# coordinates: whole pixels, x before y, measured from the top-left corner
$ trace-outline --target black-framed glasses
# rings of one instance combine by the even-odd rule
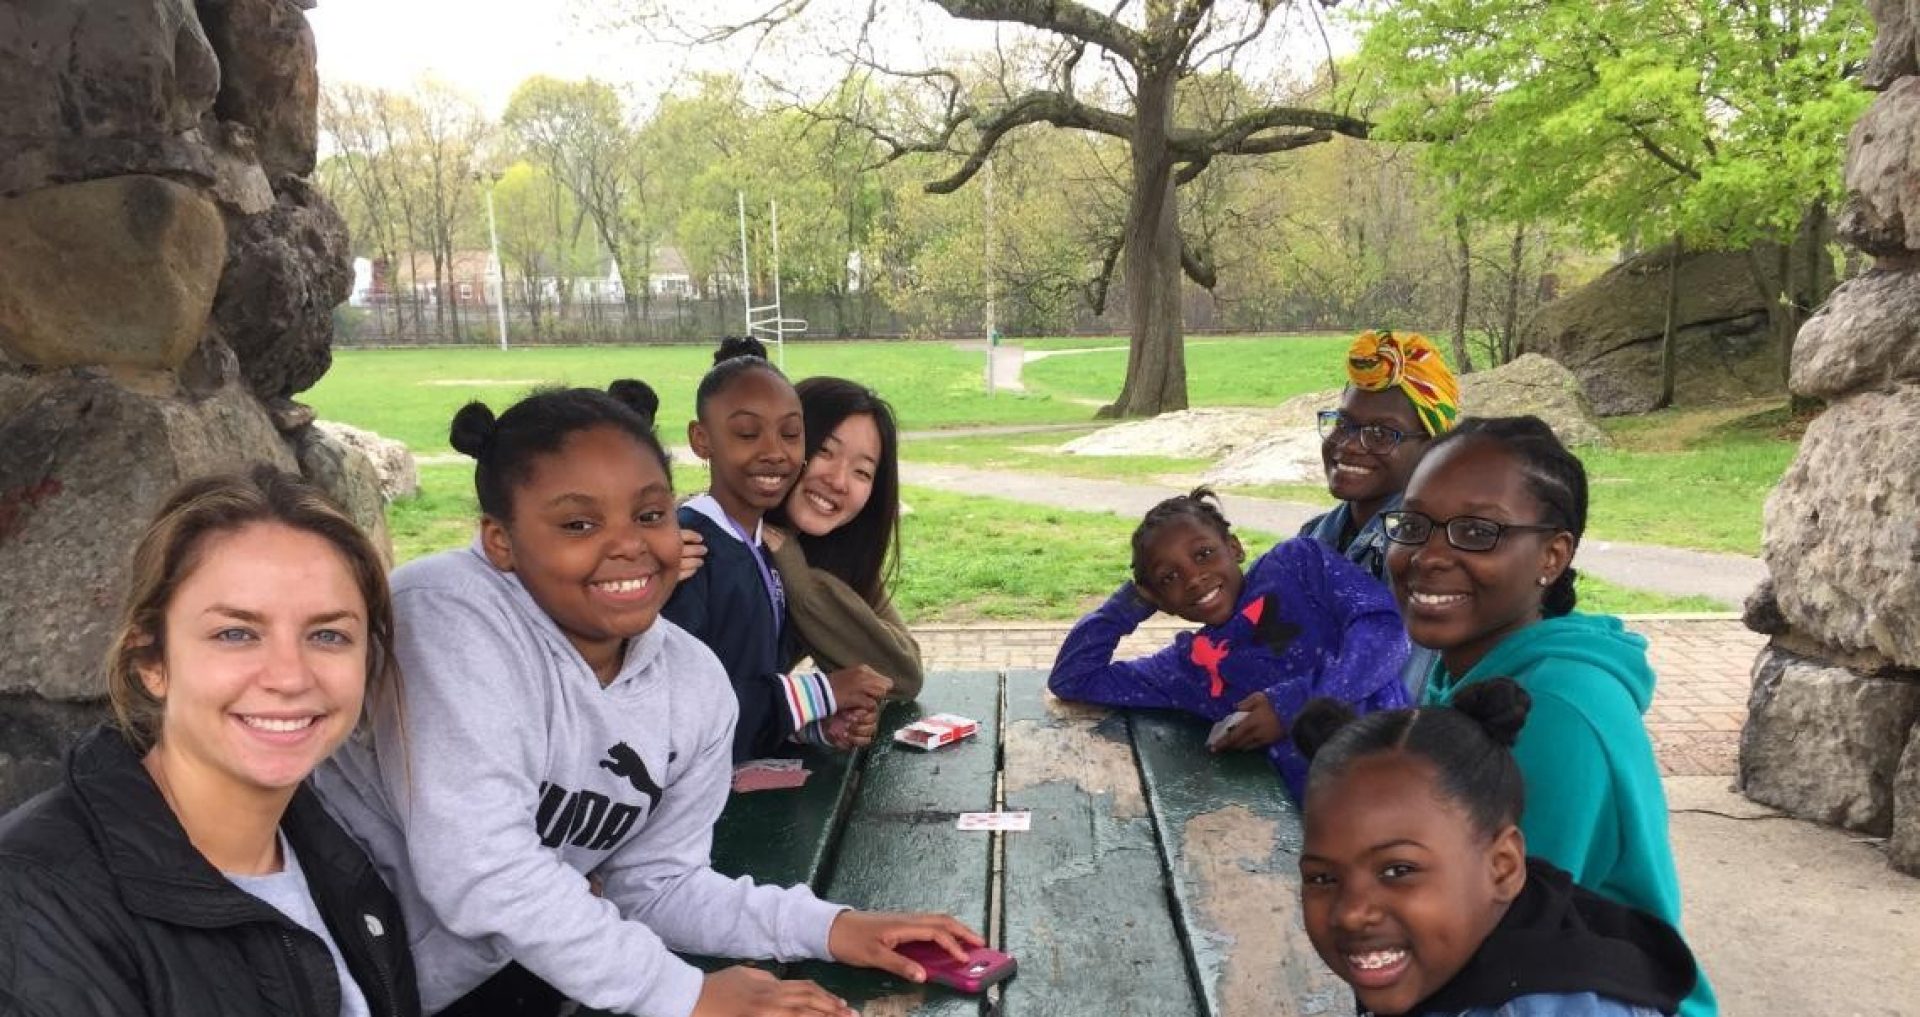
[[[1340,442],[1350,435],[1357,435],[1359,445],[1362,451],[1383,455],[1392,452],[1403,440],[1424,438],[1425,434],[1410,434],[1389,426],[1378,424],[1358,424],[1340,410],[1329,409],[1317,412],[1318,433],[1324,440]]]
[[[1526,531],[1559,532],[1565,528],[1557,525],[1504,523],[1480,517],[1465,515],[1453,517],[1441,523],[1419,511],[1395,510],[1381,513],[1384,536],[1393,543],[1418,546],[1426,544],[1436,526],[1442,527],[1451,546],[1462,551],[1483,552],[1494,550],[1505,531]]]

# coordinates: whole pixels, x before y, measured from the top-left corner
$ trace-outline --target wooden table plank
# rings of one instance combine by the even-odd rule
[[[1203,747],[1208,724],[1184,715],[1137,711],[1132,716],[1134,741],[1173,887],[1210,1017],[1310,1017],[1354,1013],[1352,991],[1323,966],[1307,940],[1300,913],[1297,864],[1301,838],[1298,813],[1263,753],[1242,752],[1213,756]]]
[[[858,794],[836,852],[824,897],[862,909],[949,912],[983,933],[987,932],[991,867],[989,835],[958,832],[955,823],[959,812],[992,810],[999,751],[1000,676],[998,672],[941,672],[930,676],[918,704],[894,704],[881,717],[879,737],[867,759]],[[872,1017],[910,1014],[949,1017],[981,1014],[983,1000],[937,987],[917,986],[877,973],[824,964],[796,965],[789,975],[815,979]],[[980,721],[980,733],[965,742],[925,753],[891,742],[891,733],[920,716],[943,712],[960,714]]]
[[[801,788],[758,791],[732,795],[715,828],[712,863],[716,870],[728,876],[748,875],[761,883],[786,886],[803,882],[818,889],[824,876],[831,845],[851,805],[861,761],[858,755],[811,747],[797,748],[792,754],[801,760],[811,775]]]
[[[1021,671],[1007,675],[1003,782],[1006,809],[1033,811],[1032,831],[1005,834],[1003,893],[1006,949],[1019,960],[1020,973],[1003,995],[1002,1012],[1009,1017],[1081,1017],[1085,1015],[1185,1016],[1202,1012],[1169,903],[1166,876],[1146,802],[1124,714],[1097,707],[1064,703],[1045,693],[1045,672]]]

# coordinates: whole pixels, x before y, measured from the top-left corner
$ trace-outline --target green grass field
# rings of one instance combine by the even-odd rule
[[[1057,446],[1092,429],[1091,405],[1117,392],[1125,359],[1125,339],[1075,337],[1022,342],[1033,349],[1102,349],[1028,363],[1026,394],[984,394],[981,354],[933,343],[799,343],[788,350],[789,375],[840,374],[866,381],[892,400],[908,430],[1087,421],[1087,429],[1004,435],[922,435],[905,442],[907,460],[1101,479],[1185,483],[1205,472],[1204,460],[1157,456],[1075,457],[1055,454]],[[921,622],[985,618],[1068,619],[1100,600],[1124,577],[1130,522],[1102,513],[1075,512],[913,489],[904,529],[907,551],[897,595],[907,616]],[[1616,447],[1582,452],[1593,479],[1592,533],[1596,537],[1752,554],[1758,551],[1761,504],[1797,449],[1797,435],[1782,406],[1761,403],[1720,409],[1675,411],[1605,423]],[[454,410],[471,397],[502,408],[538,384],[600,384],[617,377],[646,377],[663,395],[663,435],[676,444],[711,351],[696,347],[338,351],[332,371],[306,398],[322,415],[402,439],[423,456],[446,455],[445,428]],[[1193,340],[1187,353],[1194,405],[1262,405],[1338,383],[1329,373],[1346,341],[1338,336]],[[423,465],[421,497],[390,507],[390,524],[401,561],[466,542],[475,518],[466,463]],[[1582,580],[1586,605],[1623,613],[1712,610],[1718,606],[1701,598],[1663,598]],[[1288,485],[1240,492],[1316,504],[1329,502],[1318,485]],[[675,471],[683,493],[704,488],[704,472],[692,463]],[[1248,534],[1251,544],[1269,543],[1274,535]]]

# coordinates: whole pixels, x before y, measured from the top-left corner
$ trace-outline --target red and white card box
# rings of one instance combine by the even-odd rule
[[[978,731],[978,722],[958,715],[942,713],[929,716],[916,721],[896,731],[893,739],[905,745],[924,750],[932,750],[974,736]]]

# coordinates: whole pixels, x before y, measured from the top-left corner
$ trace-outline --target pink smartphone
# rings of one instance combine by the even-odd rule
[[[896,951],[923,966],[929,980],[968,993],[978,993],[1014,974],[1017,966],[1015,957],[984,947],[969,948],[966,962],[957,961],[943,948],[932,941],[917,941],[898,945]]]

